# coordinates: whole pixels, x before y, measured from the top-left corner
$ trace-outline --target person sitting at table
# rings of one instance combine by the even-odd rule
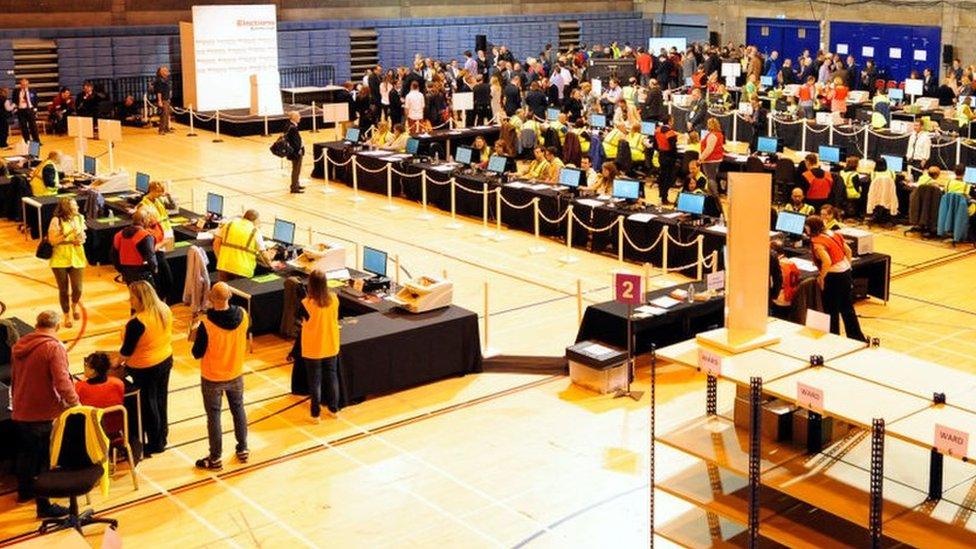
[[[376,124],[375,128],[368,142],[369,145],[379,148],[385,148],[393,141],[393,136],[390,130],[390,125],[389,121],[383,120]]]
[[[139,209],[132,215],[132,224],[115,234],[111,253],[112,262],[122,277],[124,283],[128,284],[140,280],[152,282],[157,271],[157,261],[155,251],[155,239],[146,228],[148,209]]]
[[[708,102],[711,108],[725,111],[731,108],[732,103],[730,94],[724,82],[717,83],[715,91],[708,94]]]
[[[580,162],[580,169],[585,175],[585,188],[591,188],[596,184],[598,175],[592,167],[592,160],[587,156],[582,156]]]
[[[407,140],[411,137],[406,131],[402,123],[393,124],[391,139],[389,144],[385,148],[398,152],[404,152],[406,149]]]
[[[529,129],[535,132],[536,142],[540,145],[544,143],[544,128],[542,122],[536,119],[533,113],[528,107],[524,107],[521,111],[522,123],[519,133]]]
[[[619,99],[615,107],[612,121],[614,126],[620,125],[622,124],[628,127],[635,122],[640,123],[640,116],[636,107],[630,104],[624,99]]]
[[[34,197],[49,196],[53,196],[57,194],[60,189],[60,176],[58,170],[58,165],[61,159],[61,153],[57,150],[53,150],[48,153],[47,158],[34,168],[29,178],[31,190]]]
[[[649,137],[641,134],[641,124],[639,121],[631,125],[631,130],[626,139],[630,147],[632,164],[635,166],[642,166],[646,171],[650,171],[651,157],[646,154],[646,150],[652,146]]]
[[[59,92],[52,100],[48,107],[48,118],[49,122],[53,127],[56,135],[62,135],[67,133],[67,117],[73,115],[75,111],[75,103],[69,88],[63,86]]]
[[[686,151],[700,152],[701,145],[700,144],[700,133],[697,131],[690,131],[687,135],[687,142],[685,148]]]
[[[930,165],[925,172],[923,172],[916,183],[918,186],[927,185],[938,185],[940,184],[938,180],[941,175],[941,169],[936,165]]]
[[[551,183],[557,183],[559,180],[559,172],[566,166],[558,155],[559,151],[556,147],[549,147],[545,149],[545,155],[548,166],[544,180]]]
[[[707,178],[700,168],[699,160],[690,160],[688,167],[689,172],[681,191],[694,194],[704,194],[704,190],[707,184]]]
[[[615,160],[618,152],[618,145],[621,140],[626,140],[627,136],[627,127],[624,122],[614,124],[613,128],[604,138],[602,142],[606,160]]]
[[[813,207],[805,202],[805,198],[803,190],[799,187],[795,187],[791,193],[791,201],[783,207],[782,211],[792,212],[808,216],[812,215],[815,211]]]
[[[549,164],[546,158],[546,149],[542,146],[537,146],[533,149],[534,159],[524,170],[517,172],[517,177],[532,180],[540,180],[546,177],[548,173]]]
[[[165,185],[159,181],[150,181],[147,192],[139,204],[139,208],[148,208],[153,212],[162,230],[162,235],[164,240],[156,240],[157,247],[163,247],[168,248],[174,239],[173,227],[169,217],[168,208],[168,203],[173,202],[166,191]]]
[[[570,131],[571,131],[577,135],[580,145],[580,151],[583,156],[588,156],[590,145],[590,136],[588,126],[586,120],[582,118],[578,118]]]
[[[115,118],[121,121],[123,126],[141,127],[145,126],[142,109],[142,105],[136,102],[132,95],[127,95],[124,100],[115,106]]]
[[[830,173],[823,170],[820,165],[817,155],[811,153],[805,156],[804,162],[806,169],[802,175],[807,187],[806,194],[807,202],[814,207],[815,210],[829,201],[833,183],[833,179]]]
[[[108,354],[104,352],[94,352],[84,358],[84,379],[75,381],[75,389],[81,405],[99,408],[106,408],[123,404],[124,400],[125,388],[124,382],[120,378],[108,375],[111,367],[111,360]]]
[[[495,148],[496,154],[500,154],[511,157],[515,155],[517,150],[518,136],[516,128],[511,123],[509,119],[501,123],[499,131],[499,136],[495,143]],[[498,152],[500,147],[502,152]]]
[[[593,184],[587,187],[588,190],[598,195],[604,195],[608,196],[612,194],[613,184],[618,175],[618,170],[614,161],[608,161],[603,163],[600,173]]]
[[[743,89],[742,101],[752,103],[753,100],[759,100],[759,82],[758,77],[754,74],[750,73],[747,77],[747,81]]]
[[[233,219],[224,224],[214,237],[213,246],[214,252],[217,257],[217,272],[219,281],[226,282],[239,278],[253,278],[259,256],[269,260],[269,252],[259,229],[260,225],[259,213],[255,210],[249,208],[242,217]]]
[[[474,140],[471,147],[472,151],[472,162],[477,168],[484,169],[487,167],[491,153],[491,150],[488,146],[486,141],[483,136],[479,135]]]
[[[845,195],[847,202],[846,209],[848,213],[852,213],[856,216],[863,216],[864,205],[861,175],[858,171],[858,166],[861,158],[854,156],[848,156],[839,174],[845,188]]]
[[[798,288],[801,277],[799,269],[784,252],[784,246],[781,240],[775,239],[770,241],[771,251],[776,260],[776,265],[780,275],[781,282],[771,301],[771,314],[776,318],[788,320],[792,309],[792,302]],[[774,276],[771,271],[771,278]]]
[[[872,100],[871,127],[875,129],[885,128],[888,125],[891,111],[891,102],[889,98],[885,87],[880,87]]]
[[[833,232],[842,229],[843,225],[836,219],[837,208],[829,204],[823,204],[819,209],[821,219],[823,220],[825,226],[825,230]]]

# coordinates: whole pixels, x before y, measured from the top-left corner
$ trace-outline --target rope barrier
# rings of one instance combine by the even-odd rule
[[[555,219],[551,219],[541,212],[541,209],[539,212],[539,217],[540,217],[547,222],[552,224],[556,224],[560,223],[565,219],[569,212],[568,208],[562,215]]]
[[[573,215],[573,219],[581,225],[585,229],[590,232],[596,233],[600,233],[608,231],[615,227],[620,221],[620,217],[616,218],[613,222],[608,225],[604,227],[599,229],[591,227],[585,224],[574,212]]]
[[[510,202],[500,193],[499,194],[501,197],[502,202],[508,206],[515,209],[524,209],[533,206],[533,200],[531,200],[525,204],[520,206]]]
[[[392,172],[396,174],[401,177],[411,177],[409,178],[417,177],[421,177],[422,173],[422,172],[415,173],[411,174],[401,172],[391,167]]]
[[[357,159],[356,166],[357,168],[362,170],[367,173],[374,174],[385,172],[389,169],[385,166],[375,170],[367,168],[360,162],[358,161],[358,157],[352,157]]]
[[[477,195],[486,194],[490,194],[496,191],[496,189],[488,190],[486,184],[482,190],[476,190],[470,189],[466,187],[458,185],[458,188],[463,191],[473,194],[479,194]]]
[[[626,241],[632,248],[638,252],[642,253],[646,253],[652,251],[661,242],[665,235],[664,231],[659,232],[657,239],[647,248],[643,248],[639,246],[633,241],[625,229],[621,231],[624,235]]]
[[[681,247],[689,247],[698,244],[697,239],[691,241],[687,243],[683,243],[675,239],[668,234],[669,241]],[[699,234],[698,239],[703,238]]]

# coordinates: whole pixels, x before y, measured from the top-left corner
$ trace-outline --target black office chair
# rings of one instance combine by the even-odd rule
[[[766,171],[765,166],[761,159],[755,156],[749,156],[746,160],[745,167],[745,171],[751,173],[762,173]]]
[[[774,203],[784,203],[795,185],[796,179],[796,169],[794,164],[791,159],[781,157],[777,161],[773,177],[774,189]]]
[[[51,518],[43,520],[39,529],[40,533],[72,528],[82,534],[82,527],[95,523],[107,524],[114,529],[118,526],[118,520],[105,518],[95,518],[92,508],[79,513],[78,498],[87,494],[97,485],[103,473],[103,462],[92,462],[86,448],[87,431],[91,426],[84,415],[77,413],[77,409],[72,409],[65,412],[59,420],[65,422],[56,468],[41,473],[35,481],[34,491],[37,497],[48,498],[69,498],[69,515],[64,518]],[[101,440],[107,440],[100,422],[95,422],[93,428],[98,430],[98,435]],[[95,411],[90,406],[80,408]]]

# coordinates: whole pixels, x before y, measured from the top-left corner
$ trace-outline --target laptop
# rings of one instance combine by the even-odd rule
[[[773,78],[772,76],[761,76],[760,79],[760,83],[761,87],[773,87],[774,83]]]
[[[418,152],[420,143],[418,139],[410,137],[412,138],[408,138],[406,145],[406,153],[413,155],[416,155]]]
[[[27,156],[34,159],[38,159],[40,156],[40,146],[41,146],[40,142],[34,141],[30,141],[28,144],[28,151]]]
[[[351,144],[358,143],[360,138],[360,128],[348,128],[345,135],[345,141]]]
[[[560,110],[556,108],[548,108],[546,111],[546,119],[549,121],[558,121],[559,118]]]
[[[964,173],[963,178],[963,182],[971,184],[976,184],[976,167],[967,166]]]
[[[680,212],[698,216],[703,215],[705,198],[705,194],[700,194],[683,192],[679,194],[676,205],[676,210]]]

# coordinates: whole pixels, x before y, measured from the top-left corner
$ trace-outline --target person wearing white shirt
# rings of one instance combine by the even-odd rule
[[[913,131],[909,138],[907,149],[906,156],[910,164],[920,169],[924,169],[927,165],[931,152],[931,133],[923,131],[921,122],[917,120],[914,124]]]
[[[406,96],[404,100],[404,107],[408,122],[408,130],[410,134],[420,133],[424,117],[425,103],[424,95],[420,91],[420,87],[417,81],[412,82],[410,91]]]

